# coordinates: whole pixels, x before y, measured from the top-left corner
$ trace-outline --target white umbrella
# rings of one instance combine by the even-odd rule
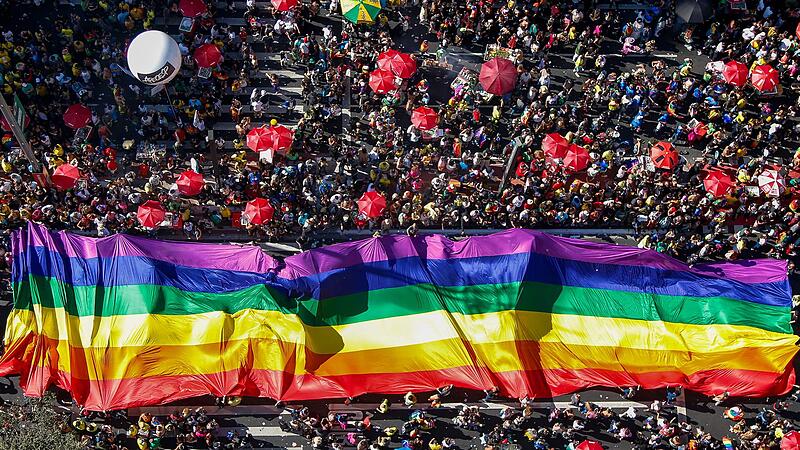
[[[766,169],[757,178],[759,187],[767,196],[774,197],[779,197],[785,189],[785,179],[781,176],[777,170],[771,169]]]

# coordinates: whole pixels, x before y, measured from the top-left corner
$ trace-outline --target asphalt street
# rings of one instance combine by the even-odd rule
[[[259,399],[247,399],[237,407],[216,408],[211,398],[199,398],[158,407],[133,408],[127,412],[133,420],[145,411],[159,417],[186,408],[204,407],[208,415],[220,424],[219,436],[231,431],[252,434],[257,443],[256,448],[286,448],[309,447],[308,439],[283,430],[280,423],[291,420],[291,410],[307,406],[313,415],[323,417],[330,411],[347,417],[347,428],[333,430],[333,435],[342,440],[346,434],[356,430],[355,424],[367,417],[379,428],[400,427],[417,410],[424,410],[426,415],[435,419],[436,427],[423,435],[423,439],[451,437],[461,449],[482,448],[478,432],[463,429],[453,424],[453,419],[464,405],[479,406],[486,424],[493,425],[501,422],[500,413],[507,406],[518,407],[520,403],[501,399],[483,402],[480,395],[454,390],[441,407],[433,409],[423,402],[412,408],[404,407],[401,395],[385,396],[393,402],[389,412],[382,414],[375,411],[384,396],[368,395],[354,399],[351,404],[345,404],[344,399],[321,400],[313,402],[293,403],[278,407]],[[694,427],[701,427],[718,438],[729,434],[730,422],[722,417],[725,406],[743,405],[747,417],[752,418],[760,409],[771,405],[772,399],[759,400],[733,399],[718,407],[706,397],[688,391],[671,406],[664,407],[661,414],[679,421],[685,420]],[[619,390],[594,390],[581,392],[581,400],[622,413],[632,406],[637,413],[636,424],[641,426],[645,417],[654,415],[649,409],[654,400],[665,401],[664,391],[642,391],[633,400],[622,399]],[[579,409],[570,403],[569,395],[552,399],[534,399],[534,420],[526,426],[533,428],[553,426],[547,421],[550,408],[570,408],[578,415]],[[598,440],[608,449],[633,449],[632,442],[619,440],[606,430],[606,426],[593,426],[590,421],[586,429],[576,435],[578,439]],[[789,410],[779,414],[783,417],[795,420],[800,417],[798,405],[794,402]],[[399,448],[403,443],[396,439],[389,448]],[[430,394],[417,392],[417,397],[422,401]],[[168,437],[162,441],[168,447],[173,441]],[[6,393],[1,396],[5,399],[18,395]]]

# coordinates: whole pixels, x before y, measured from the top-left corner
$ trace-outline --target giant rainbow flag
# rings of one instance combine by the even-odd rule
[[[505,396],[550,397],[589,387],[642,385],[645,389],[678,384],[703,393],[761,396],[785,393],[795,382],[792,360],[798,348],[789,323],[791,302],[785,262],[772,259],[690,266],[651,251],[560,238],[533,231],[515,230],[453,242],[441,236],[418,237],[390,236],[323,247],[278,261],[254,247],[156,241],[123,235],[99,239],[81,237],[32,225],[13,237],[15,308],[8,319],[0,375],[18,373],[26,395],[39,396],[52,384],[64,388],[88,408],[104,410],[159,403],[203,394],[260,396],[286,400],[352,396],[367,392],[400,393],[433,389],[451,383],[464,388],[487,389],[497,385]]]

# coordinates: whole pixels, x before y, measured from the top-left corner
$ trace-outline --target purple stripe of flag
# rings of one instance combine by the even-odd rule
[[[473,237],[455,242],[441,235],[414,237],[394,235],[332,245],[308,251],[286,258],[283,265],[256,247],[231,245],[162,241],[120,234],[100,239],[79,236],[63,232],[52,232],[39,225],[29,224],[28,230],[15,233],[29,233],[29,242],[35,246],[44,247],[70,257],[86,258],[124,256],[144,256],[178,265],[192,267],[263,273],[278,269],[278,277],[293,279],[367,263],[413,257],[428,259],[470,258],[532,252],[552,257],[601,264],[647,267],[691,273],[703,276],[733,280],[744,283],[766,283],[787,280],[786,261],[771,259],[745,260],[689,266],[671,257],[649,250],[559,237],[532,230],[513,229],[487,236]],[[22,239],[14,238],[14,254],[23,251]]]

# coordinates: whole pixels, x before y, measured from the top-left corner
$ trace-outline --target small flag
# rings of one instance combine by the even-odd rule
[[[726,450],[733,450],[733,444],[731,440],[726,436],[727,437],[723,437],[722,441],[724,446]]]
[[[205,130],[205,126],[204,121],[200,118],[198,110],[195,110],[193,121],[193,126],[199,130],[201,131]]]

